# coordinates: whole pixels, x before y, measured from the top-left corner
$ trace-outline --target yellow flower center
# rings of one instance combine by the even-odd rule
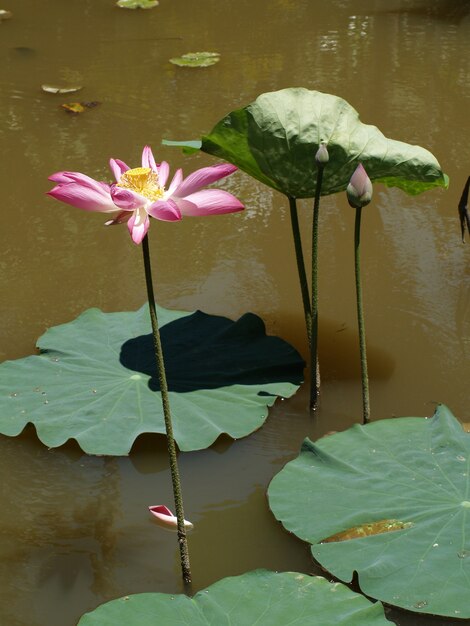
[[[122,175],[117,185],[125,189],[129,189],[142,195],[152,201],[156,201],[160,199],[164,196],[164,189],[159,185],[158,174],[150,168],[139,167],[137,168],[129,169]]]

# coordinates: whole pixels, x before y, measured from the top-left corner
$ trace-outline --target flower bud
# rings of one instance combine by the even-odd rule
[[[352,176],[346,190],[348,201],[353,208],[361,208],[370,203],[372,196],[373,189],[372,184],[362,164],[359,164]]]
[[[326,142],[322,141],[319,146],[318,150],[315,156],[316,163],[319,165],[325,165],[329,160],[329,156],[327,148]]]

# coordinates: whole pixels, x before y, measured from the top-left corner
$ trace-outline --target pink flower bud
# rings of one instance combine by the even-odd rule
[[[370,203],[372,196],[373,189],[372,184],[362,164],[359,164],[353,174],[347,187],[346,191],[349,204],[354,208],[361,208]]]

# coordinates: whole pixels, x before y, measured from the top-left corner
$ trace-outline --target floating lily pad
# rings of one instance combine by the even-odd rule
[[[445,406],[439,406],[432,419],[404,418],[378,421],[323,438],[316,443],[305,440],[299,457],[286,465],[268,486],[269,504],[275,516],[290,531],[312,545],[312,555],[329,571],[344,582],[350,582],[357,571],[360,588],[367,595],[412,611],[470,619],[470,596],[468,592],[470,576],[470,436]]]
[[[139,9],[137,8],[146,9],[150,9],[155,7],[159,5],[158,0],[118,0],[116,3],[118,7],[122,8],[131,9]]]
[[[45,92],[53,94],[62,94],[73,93],[81,90],[83,87],[78,85],[74,86],[75,85],[64,85],[46,84],[41,85],[41,89]]]
[[[88,454],[119,455],[127,454],[136,438],[143,433],[165,433],[164,423],[155,363],[148,306],[134,312],[104,313],[98,309],[90,309],[70,323],[51,328],[37,341],[41,354],[0,364],[0,434],[17,436],[29,422],[35,425],[39,439],[48,447],[58,447],[73,437]],[[211,445],[220,434],[226,433],[235,438],[246,436],[261,426],[277,396],[287,397],[294,394],[302,380],[303,362],[296,350],[279,338],[266,335],[264,325],[259,317],[248,313],[235,322],[226,318],[200,313],[177,312],[159,308],[158,312],[166,364],[175,439],[182,450],[202,449]]]
[[[296,198],[309,198],[316,194],[315,155],[322,140],[328,144],[329,162],[323,173],[322,196],[345,190],[358,163],[363,164],[371,180],[400,188],[411,194],[416,194],[436,186],[447,187],[448,181],[435,157],[423,148],[387,138],[374,126],[363,124],[354,108],[344,100],[336,96],[300,88],[290,88],[261,95],[251,104],[224,117],[198,145],[201,150],[230,162],[265,184],[289,196]],[[187,150],[194,151],[196,144],[188,141]],[[179,145],[183,142],[164,141],[166,145]]]
[[[256,570],[239,576],[226,578],[199,592],[192,599],[185,595],[172,595],[160,593],[143,593],[124,597],[102,605],[92,612],[85,614],[79,621],[78,626],[115,626],[122,623],[131,626],[148,626],[153,623],[168,626],[216,626],[227,624],[234,626],[286,626],[388,626],[392,623],[385,618],[381,603],[373,603],[339,583],[331,583],[320,577],[313,577],[293,572],[276,573],[264,570]]]
[[[169,59],[170,62],[178,66],[185,67],[207,67],[216,64],[220,59],[220,54],[215,52],[194,52],[186,53],[179,57]]]

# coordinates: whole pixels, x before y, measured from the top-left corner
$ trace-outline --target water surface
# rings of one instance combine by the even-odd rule
[[[0,359],[13,359],[33,353],[37,337],[49,326],[67,322],[89,306],[109,311],[137,309],[145,299],[140,249],[131,243],[125,227],[104,229],[100,215],[89,215],[46,198],[48,175],[57,170],[79,170],[99,179],[109,179],[107,161],[112,156],[138,166],[143,145],[150,143],[159,157],[188,172],[215,161],[204,155],[185,157],[175,149],[160,147],[161,138],[197,139],[227,113],[254,100],[260,93],[298,85],[342,96],[359,110],[363,122],[377,125],[389,137],[424,146],[435,154],[452,181],[448,192],[436,190],[414,198],[377,184],[372,204],[364,211],[362,246],[373,418],[433,414],[435,402],[445,402],[462,421],[469,421],[468,360],[470,345],[470,252],[460,239],[456,205],[470,169],[468,146],[470,2],[350,0],[162,1],[151,12],[116,9],[112,0],[11,1],[12,20],[0,24],[0,118],[2,209]],[[128,459],[88,458],[72,443],[52,451],[41,446],[32,429],[17,439],[0,438],[3,507],[0,513],[0,623],[12,626],[65,626],[75,624],[82,613],[111,598],[142,591],[180,592],[181,587],[175,538],[155,527],[147,513],[148,504],[172,501],[164,440],[156,435],[139,439]],[[308,413],[306,389],[274,407],[265,426],[251,437],[235,442],[222,438],[210,450],[180,455],[187,517],[196,524],[189,543],[196,591],[222,578],[260,567],[318,573],[306,545],[285,533],[268,510],[265,491],[273,475],[299,451],[302,439],[345,428],[360,420],[361,408],[353,275],[353,213],[342,194],[324,200],[321,218],[320,285],[320,345],[323,385],[320,408],[313,420]],[[159,305],[191,311],[197,309],[234,318],[249,310],[264,318],[269,332],[287,339],[306,356],[306,341],[286,199],[239,172],[223,184],[246,204],[246,212],[209,219],[189,218],[178,224],[152,223],[151,240]],[[169,57],[196,50],[219,51],[221,63],[204,70],[184,70],[168,63]],[[41,92],[40,84],[65,81],[83,84],[83,91],[64,97]],[[394,612],[389,615],[400,625],[448,624],[452,621]],[[70,116],[58,105],[78,99],[102,104],[80,116]],[[301,202],[301,224],[308,249],[311,203]]]

